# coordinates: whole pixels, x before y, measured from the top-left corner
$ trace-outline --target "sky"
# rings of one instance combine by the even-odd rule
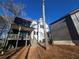
[[[46,20],[47,24],[49,24],[59,19],[67,14],[73,10],[77,9],[78,7],[79,9],[79,0],[45,0],[45,12]],[[42,0],[21,0],[23,4],[25,5],[25,10],[24,8],[23,15],[22,16],[26,18],[30,18],[34,20],[38,20],[41,16],[42,18]],[[15,3],[18,3],[20,0],[15,0]],[[1,10],[0,12],[2,12]]]
[[[46,22],[49,24],[57,20],[63,16],[64,16],[71,11],[77,8],[79,8],[79,0],[45,0],[45,10],[46,18]],[[27,16],[34,19],[39,19],[42,15],[42,0],[27,0],[26,3],[27,1],[26,7],[27,5]]]

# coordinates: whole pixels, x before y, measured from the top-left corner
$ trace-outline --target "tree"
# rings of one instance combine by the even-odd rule
[[[20,3],[16,4],[15,5],[14,0],[3,0],[2,2],[1,0],[0,7],[2,7],[3,11],[4,11],[3,15],[5,15],[3,17],[5,20],[7,24],[6,25],[8,28],[9,31],[11,27],[11,25],[13,22],[15,18],[16,17],[20,16],[22,10],[25,8],[23,2],[22,4],[22,0],[18,0],[19,2]],[[10,11],[13,15],[10,19],[9,15],[9,13]],[[13,18],[13,19],[12,20],[12,18]],[[6,41],[6,40],[5,39],[5,41]]]
[[[0,6],[4,7],[4,8],[13,13],[15,17],[19,16],[22,10],[25,8],[23,2],[22,4],[22,0],[18,0],[21,2],[17,4],[15,4],[13,0],[8,0],[5,2],[0,3]]]

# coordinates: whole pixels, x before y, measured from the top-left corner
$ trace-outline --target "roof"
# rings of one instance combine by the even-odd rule
[[[33,21],[29,19],[25,19],[18,17],[16,17],[15,20],[18,21],[27,22],[31,22]]]
[[[78,8],[74,10],[69,13],[69,14],[73,14],[77,12],[79,12],[79,8]]]
[[[20,26],[30,27],[30,26],[32,22],[32,20],[25,19],[17,17],[16,17],[14,21],[14,23],[15,23]]]
[[[66,14],[66,15],[55,21],[50,24],[51,25],[59,21],[60,21],[66,17],[73,14],[77,12],[79,12],[79,8],[78,8],[74,10],[73,10],[70,12]]]
[[[21,27],[21,31],[32,31],[32,28],[28,27],[20,26]],[[13,23],[12,25],[12,29],[14,29],[19,30],[19,26],[17,24]]]

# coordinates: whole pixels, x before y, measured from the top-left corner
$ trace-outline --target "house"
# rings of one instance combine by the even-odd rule
[[[30,26],[32,22],[31,20],[21,19],[23,18],[16,17],[14,21],[11,25],[11,28],[9,33],[10,35],[13,34],[18,35],[24,37],[25,37],[28,33],[29,37],[32,30],[32,28],[30,28]]]
[[[45,38],[44,33],[44,27],[43,22],[41,17],[38,21],[33,21],[30,27],[34,28],[33,29],[33,31],[31,33],[31,38],[34,39],[35,39],[39,42],[43,42]],[[46,27],[46,32],[50,31],[49,30],[49,28],[47,24],[48,23],[45,23]]]
[[[30,26],[32,22],[32,20],[28,20],[18,17],[16,17],[14,21],[11,25],[10,32],[9,30],[8,36],[8,40],[7,38],[8,42],[7,47],[5,48],[7,48],[11,45],[15,46],[14,47],[14,48],[19,46],[23,46],[27,44],[27,45],[31,42],[27,43],[29,42],[26,42],[30,40],[30,36],[32,29]]]
[[[57,44],[60,45],[58,44],[69,45],[79,45],[79,9],[77,9],[73,11],[63,17],[56,21],[51,23],[50,25],[51,29],[51,37],[53,44]]]
[[[0,39],[0,45],[3,45],[1,44],[6,43],[2,46],[5,46],[7,48],[10,46],[14,46],[15,49],[16,45],[19,46],[23,46],[27,43],[29,44],[30,43],[26,42],[27,41],[30,39],[30,36],[32,29],[30,26],[32,22],[33,21],[29,19],[25,19],[18,17],[14,18],[14,21],[12,17],[7,17],[9,18],[11,18],[6,20],[6,18],[2,16],[0,16],[0,37],[1,41]],[[18,45],[17,43],[18,40]],[[12,20],[12,21],[11,22],[11,20]]]

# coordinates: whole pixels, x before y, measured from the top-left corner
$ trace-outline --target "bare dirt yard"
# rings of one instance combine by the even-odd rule
[[[7,57],[5,58],[0,58],[1,59],[79,59],[79,46],[75,46],[65,45],[49,45],[49,49],[46,50],[44,46],[37,45],[39,46],[35,47],[31,47],[33,46],[27,47],[29,46],[24,47],[21,49],[16,53],[12,54],[8,56],[8,54],[1,56],[0,57]]]
[[[43,48],[39,46],[37,49],[39,57],[41,57],[38,59],[79,59],[79,46],[75,46],[63,45],[52,45],[54,46],[49,46],[49,48],[50,49],[46,50]]]

